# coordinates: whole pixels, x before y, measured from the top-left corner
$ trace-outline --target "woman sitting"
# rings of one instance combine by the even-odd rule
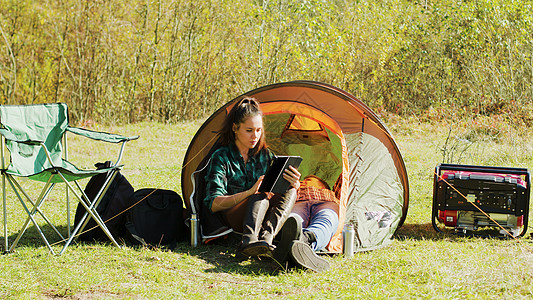
[[[284,195],[261,193],[257,192],[270,163],[274,156],[267,147],[263,128],[263,115],[258,102],[254,98],[246,97],[236,103],[226,117],[220,133],[220,141],[222,146],[214,152],[206,173],[205,179],[207,192],[203,203],[214,212],[221,212],[228,226],[243,233],[241,242],[236,250],[247,256],[272,256],[272,252],[275,248],[272,244],[274,236],[278,233],[293,208],[299,186],[300,173],[292,166],[283,174],[284,178],[290,182],[291,187]]]

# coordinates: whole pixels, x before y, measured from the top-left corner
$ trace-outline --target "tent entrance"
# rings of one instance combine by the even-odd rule
[[[299,170],[302,175],[302,178],[308,175],[315,175],[323,179],[333,188],[343,170],[343,150],[341,138],[326,127],[320,123],[303,115],[299,115],[288,113],[265,114],[265,131],[267,143],[272,151],[278,155],[296,155],[301,156],[303,160]]]

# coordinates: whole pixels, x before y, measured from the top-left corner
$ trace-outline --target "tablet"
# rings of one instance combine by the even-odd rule
[[[303,159],[299,156],[277,156],[272,161],[259,188],[259,192],[271,192],[279,194],[283,194],[286,193],[290,186],[289,182],[283,178],[283,172],[291,165],[296,168],[298,168]]]

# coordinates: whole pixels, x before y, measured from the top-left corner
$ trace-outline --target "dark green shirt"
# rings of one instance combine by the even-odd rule
[[[213,201],[218,196],[232,195],[250,189],[256,182],[260,176],[265,174],[268,167],[274,155],[269,150],[265,149],[261,151],[254,156],[250,156],[246,165],[242,156],[235,145],[232,144],[227,146],[222,146],[213,153],[205,175],[206,189],[206,195],[204,202],[209,209],[211,209]]]

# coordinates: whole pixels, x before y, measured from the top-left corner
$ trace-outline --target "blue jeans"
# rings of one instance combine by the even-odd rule
[[[326,201],[309,200],[305,201],[297,201],[294,206],[290,216],[296,217],[302,224],[303,231],[310,231],[314,233],[316,237],[316,242],[312,243],[311,247],[312,247],[314,251],[319,251],[325,248],[336,231],[339,224],[339,219],[338,214],[339,206],[336,202]]]

